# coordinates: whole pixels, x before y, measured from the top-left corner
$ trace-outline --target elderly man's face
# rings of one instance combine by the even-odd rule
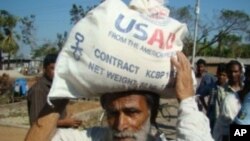
[[[146,140],[148,133],[149,135],[150,123],[150,111],[146,101],[145,97],[141,95],[128,95],[126,96],[118,97],[112,100],[108,104],[106,109],[107,115],[108,124],[112,130],[113,140],[116,141],[137,141],[135,140],[141,141]]]

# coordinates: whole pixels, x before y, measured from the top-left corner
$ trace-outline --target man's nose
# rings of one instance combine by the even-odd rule
[[[117,118],[116,125],[116,130],[119,131],[124,131],[128,128],[129,124],[128,121],[128,117],[126,115],[122,114],[121,115],[120,113],[119,118]]]

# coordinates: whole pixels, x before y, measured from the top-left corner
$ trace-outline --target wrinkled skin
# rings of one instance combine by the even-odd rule
[[[127,94],[122,94],[121,96],[117,98],[118,93],[114,94],[109,94],[109,96],[111,97],[107,98],[112,100],[107,105],[106,111],[108,124],[112,131],[113,135],[113,140],[116,141],[136,141],[147,140],[145,139],[148,135],[149,133],[150,125],[149,127],[150,110],[146,102],[145,96],[136,94],[136,92],[131,92]],[[114,99],[110,98],[115,95],[117,97]],[[144,139],[141,138],[144,137]]]

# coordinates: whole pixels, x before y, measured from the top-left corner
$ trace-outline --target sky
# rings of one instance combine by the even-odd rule
[[[6,10],[12,14],[21,17],[28,16],[32,14],[36,15],[35,26],[36,27],[35,38],[37,39],[38,43],[42,43],[46,41],[52,41],[56,39],[57,33],[62,33],[65,31],[69,32],[73,25],[70,24],[70,16],[69,12],[73,4],[82,5],[83,7],[92,6],[99,3],[102,0],[0,0],[0,10]],[[238,10],[242,10],[250,15],[250,0],[200,0],[200,15],[202,16],[213,17],[214,13],[218,12],[222,9]],[[168,4],[169,6],[177,8],[185,6],[190,5],[194,7],[196,3],[196,0],[168,0]],[[29,47],[24,47],[20,50],[25,56],[29,55],[30,51]],[[122,0],[128,2],[131,0]]]

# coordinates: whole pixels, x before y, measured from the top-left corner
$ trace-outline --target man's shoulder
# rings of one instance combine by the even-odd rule
[[[104,141],[102,140],[109,141],[110,139],[110,132],[109,128],[105,127],[92,127],[84,130],[80,130],[71,128],[61,128],[57,129],[57,132],[54,137],[52,141],[56,140],[60,138],[62,140],[66,140],[68,141],[69,139],[73,141],[77,140],[92,141]],[[72,136],[73,135],[75,136]]]
[[[228,92],[225,98],[225,101],[223,102],[228,103],[231,105],[232,103],[232,105],[239,102],[239,97],[237,93],[229,92]]]
[[[217,79],[213,74],[207,73],[202,77],[202,79],[203,83],[211,85],[214,85],[216,83]]]
[[[36,83],[35,83],[29,88],[28,92],[28,96],[34,93],[35,94],[36,93],[40,93],[41,91],[45,91],[47,89],[46,84],[44,81],[44,78],[42,77],[38,79]]]
[[[234,94],[235,92],[233,88],[228,84],[225,86],[225,91],[229,94]]]
[[[110,129],[106,127],[95,126],[97,127],[93,127],[86,129],[86,133],[89,135],[96,135],[94,136],[99,135],[101,136],[106,135],[110,133]]]
[[[45,81],[47,81],[45,77],[39,77],[41,78],[37,78],[39,79],[34,83],[30,89],[36,89],[42,87],[40,86],[45,86],[47,82]]]
[[[204,76],[204,78],[209,79],[215,80],[216,79],[215,75],[214,75],[210,73],[206,73]]]

